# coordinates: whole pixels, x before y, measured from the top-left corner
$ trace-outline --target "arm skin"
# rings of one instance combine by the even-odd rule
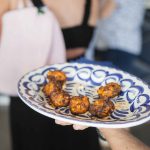
[[[150,148],[143,143],[138,139],[131,134],[125,129],[99,129],[100,131],[104,136],[109,143],[112,150],[150,150]]]
[[[0,0],[0,35],[1,37],[2,25],[2,18],[3,14],[9,10],[9,5],[7,0]]]
[[[20,0],[0,0],[0,36],[1,38],[2,26],[2,19],[3,15],[9,11],[17,9],[18,5],[18,2],[19,4]],[[27,6],[28,0],[22,0],[22,2],[25,8]]]
[[[116,4],[115,0],[101,0],[100,2],[101,8],[100,6],[99,19],[104,19],[110,16],[111,16],[111,15],[116,8]]]

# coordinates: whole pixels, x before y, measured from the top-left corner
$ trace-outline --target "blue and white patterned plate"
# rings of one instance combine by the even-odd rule
[[[123,128],[130,127],[142,124],[150,120],[150,86],[149,86],[136,77],[122,71],[111,68],[94,65],[74,63],[67,63],[65,64],[57,64],[40,68],[36,70],[32,71],[21,78],[18,84],[18,93],[23,102],[31,108],[36,111],[42,114],[51,118],[75,124],[95,127],[112,128]],[[87,95],[90,99],[91,102],[98,97],[96,90],[102,85],[105,85],[110,82],[115,82],[119,83],[122,87],[122,91],[120,95],[112,99],[112,100],[115,105],[115,111],[108,117],[104,119],[100,119],[92,117],[89,112],[78,116],[71,114],[68,108],[62,108],[56,109],[52,107],[47,103],[47,99],[44,95],[42,91],[43,84],[47,81],[46,77],[49,70],[61,70],[65,72],[67,76],[67,83],[64,89],[72,95]]]

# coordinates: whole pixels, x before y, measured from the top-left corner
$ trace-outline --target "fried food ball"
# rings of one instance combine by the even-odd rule
[[[98,99],[100,100],[96,100],[93,104],[90,105],[89,112],[94,116],[98,117],[99,118],[103,118],[108,116],[114,111],[115,107],[112,101],[109,101],[105,99]]]
[[[54,107],[65,107],[69,105],[70,100],[70,96],[67,92],[59,90],[52,92],[50,96],[50,101]]]
[[[70,110],[72,114],[82,114],[87,112],[89,108],[90,104],[89,99],[87,96],[73,96],[70,101]]]
[[[121,86],[119,84],[111,82],[112,83],[109,83],[105,86],[100,87],[97,91],[97,92],[101,98],[102,97],[113,98],[118,95],[119,95],[119,94],[121,91]]]
[[[53,79],[51,80],[56,79],[54,80],[58,81],[63,85],[66,81],[67,78],[64,72],[57,70],[53,71],[48,71],[47,77],[49,80]]]
[[[62,87],[59,82],[58,82],[54,80],[50,80],[52,81],[50,82],[45,85],[44,86],[42,90],[46,96],[50,96],[52,92],[59,90],[61,90]]]

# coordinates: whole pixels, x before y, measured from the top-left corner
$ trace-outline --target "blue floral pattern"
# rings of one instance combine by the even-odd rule
[[[26,74],[26,75],[21,78],[18,84],[18,93],[21,99],[30,107],[36,111],[42,114],[55,119],[59,119],[63,121],[68,121],[72,123],[97,127],[112,127],[116,128],[129,127],[141,124],[145,122],[150,120],[150,87],[139,79],[129,74],[122,71],[111,68],[94,65],[74,63],[67,63],[65,64],[59,64],[43,67]],[[47,99],[41,90],[43,86],[47,81],[46,77],[48,70],[60,70],[65,72],[67,76],[67,82],[64,88],[65,91],[72,95],[87,95],[90,99],[91,103],[98,97],[97,93],[97,89],[101,86],[111,82],[116,82],[120,84],[122,88],[122,92],[119,96],[112,99],[112,100],[115,105],[115,111],[108,117],[103,119],[95,118],[88,112],[84,114],[80,115],[75,115],[77,116],[71,114],[68,107],[64,108],[54,108],[48,104]]]

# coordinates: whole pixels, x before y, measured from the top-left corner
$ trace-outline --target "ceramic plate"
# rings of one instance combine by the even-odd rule
[[[123,128],[130,127],[142,124],[150,120],[150,87],[142,81],[136,77],[122,71],[111,68],[94,65],[74,63],[67,63],[63,64],[57,64],[49,66],[46,66],[30,72],[25,75],[19,80],[18,87],[18,93],[23,102],[27,105],[32,109],[48,117],[62,121],[68,122],[74,124],[82,125],[95,127],[112,128]],[[112,99],[115,106],[115,110],[109,117],[102,119],[95,118],[91,116],[89,112],[81,115],[72,115],[67,107],[59,108],[53,108],[47,103],[47,99],[41,90],[43,86],[47,81],[46,77],[49,70],[60,70],[66,73],[67,77],[67,81],[66,83],[65,90],[72,95],[85,95],[89,97],[91,102],[98,97],[96,90],[101,86],[111,82],[116,82],[120,84],[122,88],[122,92],[119,96]]]

